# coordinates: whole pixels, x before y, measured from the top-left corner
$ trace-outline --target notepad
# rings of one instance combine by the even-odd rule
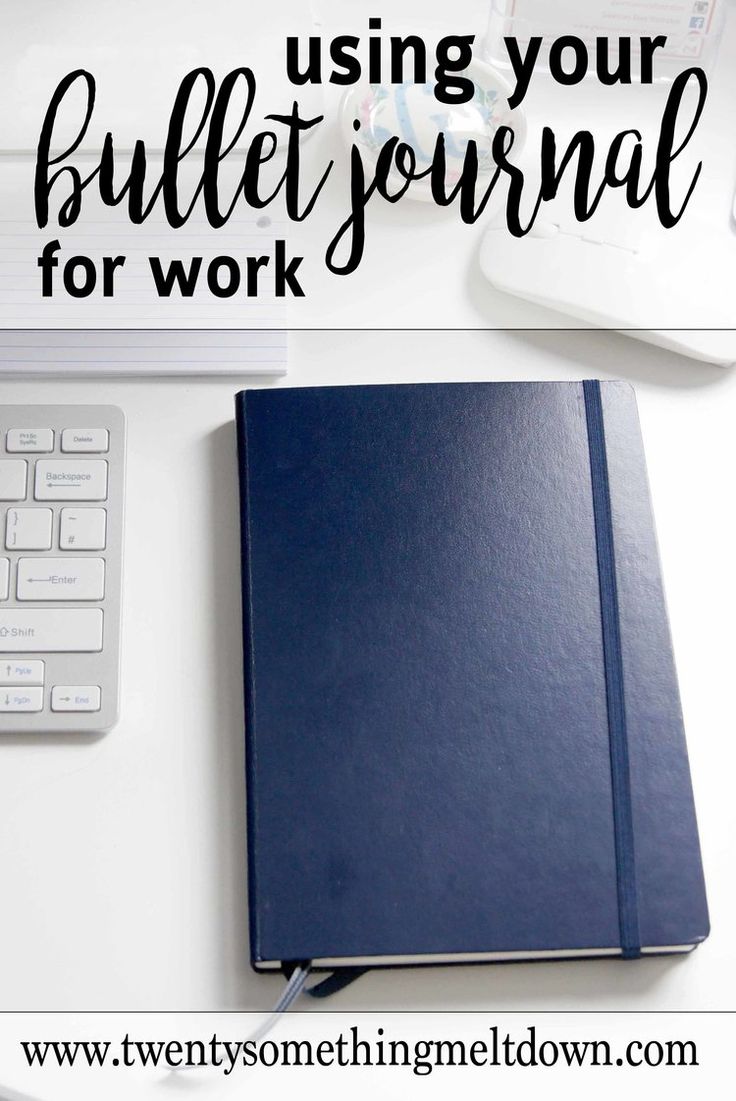
[[[208,224],[200,205],[181,229],[171,228],[160,207],[141,225],[130,224],[125,206],[106,207],[92,188],[85,196],[82,213],[73,227],[61,230],[54,220],[42,230],[36,223],[33,200],[33,159],[0,157],[0,328],[96,329],[284,329],[287,324],[287,300],[274,294],[273,259],[261,274],[257,294],[248,294],[244,284],[231,297],[217,297],[207,283],[208,264],[220,255],[244,264],[247,255],[273,255],[276,240],[288,238],[288,218],[275,210],[260,214],[243,206],[223,228],[216,231]],[[167,295],[159,295],[151,265],[151,257],[167,274],[170,263],[182,263],[186,278],[196,257],[200,257],[201,275],[191,292],[183,293],[178,280]],[[71,295],[63,282],[65,265],[75,256],[87,257],[96,265],[97,281],[88,296]],[[45,246],[56,239],[60,242],[56,268],[52,268],[50,293],[45,297],[38,260]],[[124,257],[124,264],[115,270],[112,293],[105,296],[102,272],[105,257]],[[181,171],[180,187],[185,194],[193,193],[201,166],[196,158]],[[223,174],[223,188],[230,186],[237,167],[232,163]],[[56,203],[67,194],[63,180],[52,194]],[[153,180],[161,169],[160,157],[150,160]],[[83,283],[84,273],[77,269],[76,282]]]
[[[287,371],[288,337],[285,330],[266,331],[108,330],[0,330],[0,375],[59,377],[106,376],[165,376],[214,375],[281,376]]]
[[[195,255],[207,259],[223,252],[237,258],[249,252],[271,250],[276,237],[286,235],[286,223],[278,218],[246,212],[220,234],[210,229],[200,216],[182,230],[174,231],[161,216],[142,226],[130,226],[122,208],[101,211],[67,231],[39,229],[34,220],[32,200],[33,159],[0,157],[0,196],[4,212],[0,224],[0,374],[60,376],[97,375],[283,375],[287,368],[287,314],[284,302],[274,299],[272,281],[265,280],[260,296],[219,299],[210,293],[203,278],[196,293],[190,297],[174,293],[168,299],[157,296],[148,257],[160,257],[163,264],[179,256],[188,264]],[[74,298],[64,291],[58,267],[53,296],[43,298],[38,258],[45,244],[56,237],[62,241],[61,261],[79,253],[102,264],[102,256],[125,255],[114,296],[105,298],[100,285],[89,298]]]
[[[688,951],[708,934],[708,918],[690,776],[634,393],[622,382],[415,385],[246,391],[237,398],[241,488],[251,955],[258,970],[311,959],[318,968],[642,955]]]

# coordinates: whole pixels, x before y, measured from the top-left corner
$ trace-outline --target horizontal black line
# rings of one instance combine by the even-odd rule
[[[307,1010],[290,1009],[287,1016],[324,1014],[345,1015],[437,1015],[441,1014],[462,1015],[521,1015],[525,1016],[560,1015],[589,1015],[593,1016],[610,1015],[679,1016],[723,1016],[736,1015],[736,1010],[615,1010],[589,1010],[585,1009],[549,1010],[531,1009],[527,1010],[489,1009],[383,1009],[313,1009]],[[130,1015],[217,1015],[225,1016],[270,1015],[272,1011],[271,1007],[260,1010],[213,1009],[209,1010],[108,1010],[55,1010],[51,1009],[31,1010],[0,1010],[0,1017],[43,1014],[72,1015],[87,1013],[98,1015],[115,1015],[123,1013]]]
[[[332,332],[391,332],[395,333],[448,332],[531,332],[549,334],[575,332],[595,333],[604,332],[620,333],[641,332],[672,333],[690,332],[707,333],[736,333],[736,326],[719,328],[685,326],[676,328],[660,326],[624,327],[605,327],[594,325],[583,327],[541,327],[537,326],[515,327],[501,326],[451,327],[357,327],[353,326],[325,327],[318,326],[300,327],[287,326],[274,330],[233,327],[227,325],[216,327],[149,327],[145,326],[111,327],[88,326],[55,328],[51,324],[47,327],[31,326],[8,328],[0,327],[0,340],[3,333],[54,332],[100,332],[105,333],[150,332],[155,333],[176,332],[247,333],[273,331],[282,331],[287,333]]]

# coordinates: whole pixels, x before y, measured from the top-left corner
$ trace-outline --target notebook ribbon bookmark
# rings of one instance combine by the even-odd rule
[[[600,382],[587,379],[583,384],[590,460],[599,583],[611,770],[620,943],[624,958],[636,958],[641,955],[635,860],[633,819],[619,606],[609,474]]]

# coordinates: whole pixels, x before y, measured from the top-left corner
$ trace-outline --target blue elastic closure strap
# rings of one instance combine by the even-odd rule
[[[618,593],[610,487],[600,382],[586,379],[583,385],[586,412],[598,564],[612,785],[620,943],[624,958],[636,958],[641,955],[635,861],[633,820]]]

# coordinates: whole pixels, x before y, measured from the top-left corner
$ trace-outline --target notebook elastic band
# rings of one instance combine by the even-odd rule
[[[583,384],[587,423],[598,568],[611,768],[620,943],[624,958],[635,958],[641,955],[635,861],[633,820],[618,593],[610,488],[600,382],[586,380]]]

